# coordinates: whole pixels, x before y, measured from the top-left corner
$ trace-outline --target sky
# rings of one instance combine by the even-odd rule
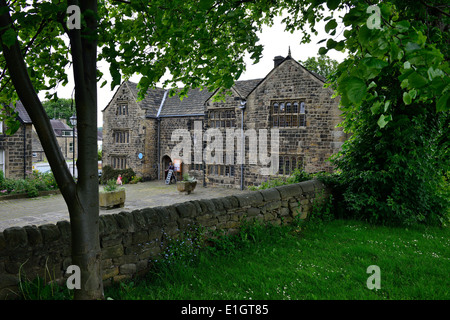
[[[303,61],[310,57],[318,56],[318,50],[323,44],[317,44],[318,41],[326,38],[326,34],[323,30],[324,23],[316,29],[320,32],[317,36],[312,36],[310,44],[300,44],[302,32],[296,32],[292,33],[284,31],[284,27],[281,23],[282,17],[278,17],[272,27],[266,27],[258,35],[260,39],[259,43],[263,45],[263,55],[258,64],[253,64],[248,54],[246,58],[246,71],[241,75],[240,80],[245,80],[263,78],[273,69],[273,58],[276,56],[287,56],[290,47],[291,53],[291,57],[296,60]],[[109,70],[106,64],[101,62],[97,65],[104,74],[104,78],[109,82],[102,88],[98,87],[98,126],[102,128],[103,124],[102,111],[110,101],[118,87],[111,91],[110,84]],[[68,70],[69,74],[69,82],[65,87],[59,86],[57,90],[59,98],[71,98],[73,90],[72,70]],[[345,54],[331,49],[327,55],[334,60],[341,61],[345,58]],[[129,79],[134,82],[139,82],[139,76],[136,76]],[[44,99],[45,95],[42,92],[39,96]],[[102,79],[99,84],[104,81]]]

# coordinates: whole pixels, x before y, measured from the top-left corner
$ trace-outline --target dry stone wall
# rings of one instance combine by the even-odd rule
[[[144,274],[152,267],[152,261],[158,259],[171,239],[180,239],[194,226],[203,227],[207,234],[217,231],[227,234],[236,233],[243,221],[255,220],[266,223],[283,224],[292,222],[295,217],[306,218],[317,201],[323,201],[330,193],[317,179],[296,184],[281,186],[275,188],[219,198],[189,201],[168,206],[139,209],[131,212],[122,212],[117,214],[101,215],[100,220],[100,242],[102,250],[102,260],[103,278],[105,286]],[[67,220],[56,223],[38,226],[14,227],[4,230],[0,235],[0,299],[13,299],[19,296],[18,286],[20,278],[32,280],[37,276],[64,284],[68,276],[65,271],[71,264],[71,237],[70,224]]]

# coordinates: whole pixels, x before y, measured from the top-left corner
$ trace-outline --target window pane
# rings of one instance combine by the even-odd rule
[[[296,101],[293,105],[293,111],[291,112],[295,113],[298,113],[298,104]]]
[[[284,174],[284,164],[283,157],[280,157],[279,160],[279,174]]]
[[[301,102],[300,107],[300,112],[301,114],[305,114],[305,103],[303,102]]]
[[[299,120],[299,125],[302,126],[306,126],[306,118],[304,114],[302,114],[298,117],[300,117]]]
[[[280,103],[280,109],[279,107],[280,113],[283,113],[285,110],[285,104],[284,103]]]
[[[286,157],[285,162],[285,174],[289,175],[291,171],[290,170],[290,162],[289,157]]]
[[[278,127],[278,116],[273,116],[273,127]]]
[[[279,122],[279,126],[282,127],[286,126],[285,125],[285,116],[280,116]]]
[[[286,113],[291,113],[292,112],[291,103],[287,103],[286,106]]]
[[[292,170],[293,172],[296,168],[297,170],[297,166],[296,159],[295,157],[292,157]]]
[[[298,125],[298,117],[297,115],[293,115],[292,118],[292,127],[297,127]]]
[[[273,108],[273,113],[278,113],[279,107],[278,103],[274,103]]]
[[[286,125],[287,127],[291,127],[291,117],[292,116],[288,115],[286,117]]]

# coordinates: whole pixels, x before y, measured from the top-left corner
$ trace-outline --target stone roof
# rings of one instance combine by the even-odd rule
[[[147,116],[156,116],[163,98],[166,90],[161,88],[149,88],[143,100],[138,102],[138,103],[142,109],[146,110]],[[132,92],[136,99],[138,98],[138,91],[137,84],[130,81],[127,81],[126,83],[128,87]]]
[[[73,129],[59,119],[51,119],[50,122],[54,132],[56,136],[62,136],[62,132],[64,131],[68,131],[72,132]]]
[[[171,116],[194,115],[204,114],[204,104],[207,99],[213,94],[204,88],[204,90],[196,89],[190,89],[187,96],[182,99],[177,95],[171,97],[167,97],[164,103],[160,113],[160,117]]]
[[[31,119],[28,114],[25,108],[20,100],[16,102],[15,110],[19,113],[19,117],[22,122],[27,124],[31,124],[32,123]]]
[[[160,88],[149,88],[143,101],[138,102],[141,108],[146,110],[146,116],[155,118],[159,116],[162,117],[187,116],[192,115],[203,115],[205,111],[205,102],[214,95],[215,92],[211,92],[205,89],[204,90],[196,89],[190,89],[187,96],[182,99],[177,95],[170,97],[166,94],[167,90]],[[265,78],[236,81],[233,87],[242,98],[246,99],[251,92],[263,81],[268,77]],[[138,91],[137,84],[126,80],[126,84],[136,98],[138,97]],[[305,68],[312,75],[325,83],[325,79],[316,73],[310,71]],[[279,56],[280,63],[278,65],[292,58],[289,54],[286,58]],[[277,68],[277,66],[275,66],[273,70]]]
[[[246,98],[251,91],[264,79],[262,77],[261,79],[245,80],[238,81],[236,82],[234,87],[238,92],[241,96],[242,98]]]

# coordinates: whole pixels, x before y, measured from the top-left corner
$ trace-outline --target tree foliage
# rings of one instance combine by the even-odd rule
[[[261,30],[262,24],[269,24],[277,9],[272,0],[257,1],[239,0],[222,1],[208,0],[197,1],[191,0],[115,1],[103,1],[82,0],[54,1],[0,0],[0,102],[9,105],[20,99],[31,118],[69,210],[72,234],[72,262],[81,268],[81,289],[75,291],[75,299],[102,299],[101,266],[99,236],[98,184],[97,161],[97,82],[102,81],[103,74],[97,69],[97,60],[109,62],[112,79],[111,90],[119,85],[121,81],[135,74],[140,74],[139,97],[143,98],[146,89],[163,80],[165,86],[174,90],[179,84],[183,84],[182,97],[191,88],[225,89],[231,87],[245,68],[243,57],[247,51],[256,63],[261,56],[262,46],[257,44],[256,32]],[[54,89],[68,83],[67,67],[72,67],[75,85],[74,95],[78,132],[78,179],[75,183],[66,165],[46,113],[37,93]],[[18,123],[10,107],[2,107],[2,117],[8,120],[8,134],[14,133],[14,124]],[[66,10],[74,4],[79,9],[79,17],[76,12]],[[47,93],[46,99],[56,99],[57,92]],[[66,24],[77,18],[79,23]]]
[[[342,152],[332,160],[342,172],[341,177],[345,187],[344,196],[349,214],[376,222],[410,224],[421,222],[444,224],[448,222],[449,213],[448,174],[450,166],[448,149],[450,132],[449,111],[450,86],[448,57],[449,49],[449,10],[446,2],[434,1],[363,1],[316,0],[312,1],[285,1],[287,8],[292,15],[285,19],[289,29],[306,29],[308,25],[314,33],[318,20],[326,21],[325,30],[330,36],[320,42],[326,44],[318,52],[324,54],[331,50],[347,50],[349,57],[339,64],[329,83],[340,98],[340,105],[344,118],[343,127],[346,132],[351,133],[351,138],[344,144]],[[343,40],[336,40],[336,34],[343,34]],[[335,17],[336,9],[341,15],[341,21]],[[299,12],[307,19],[300,20]]]
[[[327,56],[320,55],[317,57],[310,57],[305,60],[300,62],[304,67],[310,71],[316,72],[318,74],[325,78],[329,78],[329,76],[335,72],[338,65],[338,61],[332,59]]]
[[[75,110],[74,108],[72,99],[59,98],[55,100],[47,100],[43,102],[43,106],[49,118],[56,119],[65,119],[68,126],[72,127],[70,121],[70,117],[74,114]]]

